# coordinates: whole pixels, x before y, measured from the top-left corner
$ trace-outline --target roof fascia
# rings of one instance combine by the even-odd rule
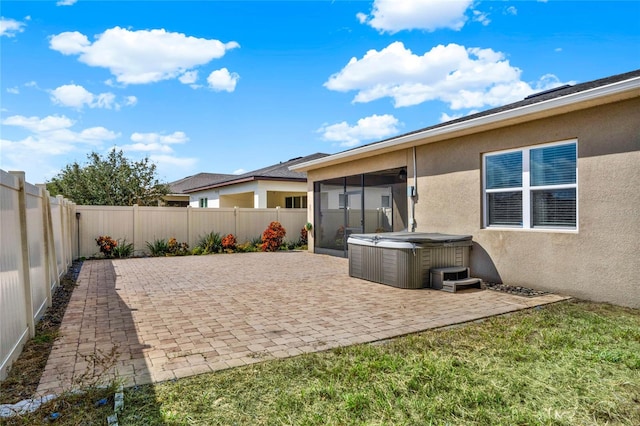
[[[428,129],[381,142],[342,152],[318,159],[290,166],[290,170],[297,171],[307,171],[355,160],[361,158],[397,150],[459,137],[547,117],[561,113],[575,111],[640,96],[640,77],[635,77],[630,79],[527,105],[471,119],[432,129]]]
[[[298,178],[276,177],[253,176],[249,176],[249,177],[218,183],[197,188],[193,188],[188,190],[185,190],[185,194],[195,193],[207,190],[224,187],[231,186],[238,184],[250,182],[255,181],[280,181],[301,182],[305,182],[308,180],[305,178]]]

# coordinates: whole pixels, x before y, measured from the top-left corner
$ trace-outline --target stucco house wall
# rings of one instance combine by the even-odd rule
[[[471,267],[473,274],[486,280],[525,286],[597,301],[604,301],[626,306],[640,307],[640,179],[640,96],[580,110],[426,144],[415,141],[418,198],[415,207],[416,232],[438,232],[473,235],[474,245],[471,251]],[[567,140],[577,140],[577,186],[578,222],[576,230],[500,229],[483,227],[482,162],[483,154],[506,149],[526,147]],[[307,171],[309,200],[313,200],[313,181],[401,166],[407,166],[409,181],[413,182],[413,148],[402,147],[373,153],[364,158]],[[309,222],[313,221],[313,206],[308,206]]]

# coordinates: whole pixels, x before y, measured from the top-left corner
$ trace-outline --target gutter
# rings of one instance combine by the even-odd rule
[[[555,115],[628,99],[640,96],[640,76],[629,79],[563,96],[483,116],[457,122],[451,124],[403,135],[395,138],[342,152],[318,159],[290,166],[290,171],[303,172],[350,161],[358,157],[364,157],[435,142],[498,128]]]

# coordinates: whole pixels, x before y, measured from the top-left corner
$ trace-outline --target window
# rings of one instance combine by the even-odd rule
[[[391,206],[391,197],[388,195],[382,195],[381,198],[381,207],[384,208],[390,208]]]
[[[338,208],[341,209],[346,209],[348,205],[348,195],[343,193],[339,194],[338,195]]]
[[[204,197],[206,198],[199,198],[199,207],[202,208],[207,208],[208,206],[208,198]]]
[[[569,141],[532,147],[519,150],[506,151],[484,155],[484,226],[489,227],[517,227],[525,229],[538,228],[552,228],[577,229],[577,142]]]
[[[307,208],[307,196],[294,196],[290,197],[285,197],[285,207],[288,208]]]

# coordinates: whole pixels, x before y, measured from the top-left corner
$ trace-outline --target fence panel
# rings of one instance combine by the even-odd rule
[[[40,189],[30,184],[25,184],[26,198],[28,239],[29,261],[29,272],[31,287],[31,295],[34,318],[39,319],[42,315],[47,306],[47,285],[49,285],[45,269],[46,267],[44,239],[44,226],[42,210],[43,206],[43,200]]]
[[[1,234],[0,269],[0,380],[5,377],[8,366],[21,350],[21,346],[28,337],[29,330],[26,320],[26,300],[23,283],[20,278],[20,271],[22,267],[20,221],[18,208],[19,198],[19,179],[1,170],[0,190],[0,205],[1,219],[0,224]]]
[[[190,233],[189,240],[190,247],[194,247],[198,242],[201,237],[211,232],[216,232],[222,235],[226,235],[230,233],[236,235],[236,210],[233,208],[218,208],[214,209],[204,208],[189,208],[190,213],[189,220]]]
[[[279,221],[286,230],[285,242],[286,241],[295,243],[301,238],[301,230],[306,222],[307,220],[307,209],[279,209]]]
[[[79,228],[79,243],[81,256],[88,257],[99,255],[99,248],[96,243],[96,238],[107,235],[117,240],[126,240],[127,243],[134,243],[134,237],[133,207],[95,206],[76,206],[76,212],[81,214],[75,228]]]
[[[240,243],[252,240],[257,237],[261,236],[264,230],[266,229],[270,222],[278,220],[278,209],[237,208],[237,223],[236,240]]]
[[[188,224],[187,209],[180,207],[137,207],[138,211],[138,216],[134,225],[136,229],[136,249],[141,250],[146,250],[146,242],[153,243],[154,240],[159,239],[167,240],[170,238],[175,238],[180,242],[188,241]]]

